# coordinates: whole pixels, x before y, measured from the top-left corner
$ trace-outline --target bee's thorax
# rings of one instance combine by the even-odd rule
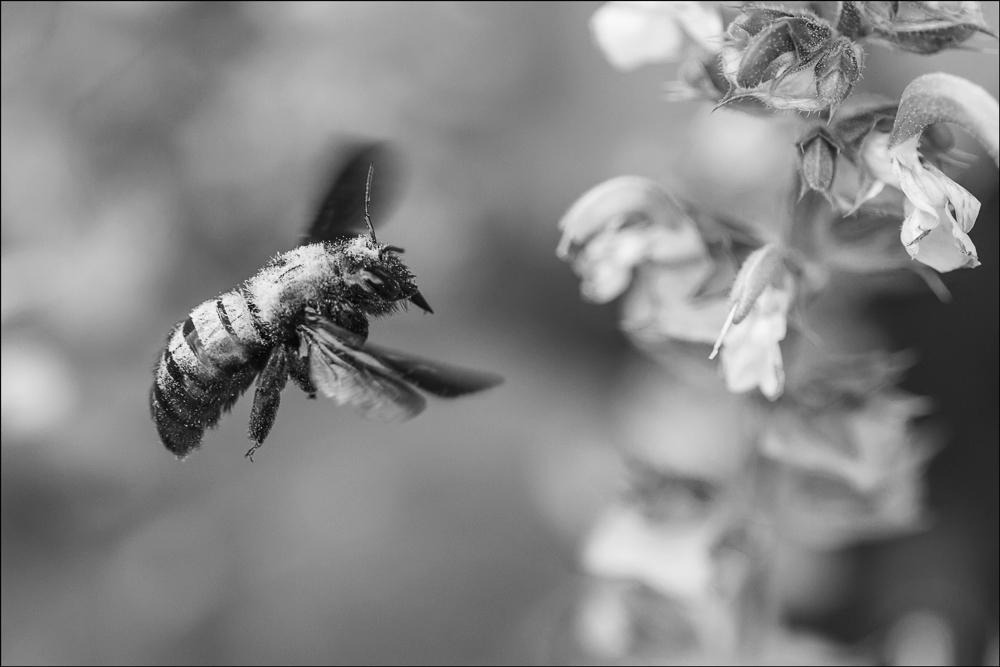
[[[340,280],[341,267],[337,266],[335,258],[324,244],[311,244],[296,248],[277,256],[244,284],[242,289],[272,343],[277,338],[284,322],[292,319],[308,305],[321,301],[328,292],[336,288]]]
[[[399,277],[404,285],[411,285],[409,272],[395,257],[383,252],[384,246],[374,243],[364,235],[339,243],[317,243],[301,246],[277,256],[243,285],[242,290],[265,331],[268,343],[272,344],[291,335],[306,306],[322,312],[349,310],[362,317],[383,315],[392,311],[393,304],[378,298],[366,283],[366,267],[379,267]]]

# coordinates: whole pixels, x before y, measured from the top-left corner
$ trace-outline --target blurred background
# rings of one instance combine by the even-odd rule
[[[768,138],[765,121],[692,103],[668,104],[661,97],[671,67],[620,74],[592,44],[586,23],[597,4],[2,3],[2,20],[2,662],[7,663],[476,663],[549,661],[578,583],[577,548],[594,518],[622,487],[615,417],[637,355],[617,331],[615,307],[583,304],[573,272],[554,257],[560,215],[584,190],[611,176],[632,172],[669,182],[693,199],[764,221],[781,207],[768,176],[794,162],[794,148]],[[321,193],[332,149],[358,137],[391,140],[404,153],[406,177],[394,215],[380,226],[380,240],[400,246],[435,314],[407,313],[373,323],[370,339],[381,344],[506,375],[501,388],[458,402],[434,401],[420,418],[402,425],[375,424],[289,388],[271,434],[252,464],[244,458],[250,399],[243,400],[189,459],[178,463],[159,443],[147,409],[152,367],[170,329],[198,303],[236,286],[275,253],[293,247]],[[934,398],[949,445],[931,467],[933,528],[923,535],[851,549],[789,573],[789,598],[801,590],[798,618],[848,642],[862,642],[907,608],[931,605],[970,630],[962,645],[976,661],[995,632],[997,607],[997,175],[985,158],[962,181],[985,205],[974,235],[983,267],[945,277],[956,298],[946,306],[909,284],[876,302],[862,297],[830,312],[897,347],[917,347],[920,360],[906,386]],[[917,58],[870,49],[863,87],[895,95],[921,71],[945,70],[971,78],[997,96],[998,59],[967,51]]]

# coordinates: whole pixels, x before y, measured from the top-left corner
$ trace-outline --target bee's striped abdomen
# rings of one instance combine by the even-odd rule
[[[244,391],[249,387],[260,368],[267,346],[261,326],[255,319],[247,302],[239,292],[233,291],[205,302],[192,310],[188,318],[174,328],[158,362],[151,397],[151,411],[162,441],[175,454],[182,457],[199,445],[205,429],[216,425],[223,412],[228,411]]]

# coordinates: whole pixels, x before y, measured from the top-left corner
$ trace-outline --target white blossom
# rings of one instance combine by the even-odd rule
[[[979,265],[976,249],[968,234],[974,226],[981,203],[970,193],[949,178],[935,166],[924,162],[917,151],[918,138],[914,137],[892,149],[892,169],[907,200],[905,207],[906,216],[901,231],[901,239],[911,257],[941,272],[946,272],[961,268],[973,268]]]
[[[677,61],[682,57],[686,41],[690,40],[700,49],[708,53],[716,53],[722,46],[723,21],[716,9],[706,3],[692,2],[618,1],[605,3],[591,16],[590,27],[595,40],[609,61],[617,68],[628,71],[650,63]]]
[[[728,389],[734,392],[746,392],[758,387],[767,398],[773,400],[779,397],[784,389],[784,366],[779,342],[785,338],[787,331],[787,315],[794,296],[794,280],[786,273],[779,285],[771,284],[764,288],[751,311],[742,321],[729,327],[721,339],[721,358],[722,370]]]

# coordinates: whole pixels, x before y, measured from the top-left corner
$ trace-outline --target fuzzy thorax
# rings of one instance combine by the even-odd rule
[[[260,322],[275,339],[280,338],[282,330],[293,327],[306,307],[313,307],[321,312],[347,310],[369,317],[389,314],[396,309],[396,301],[383,299],[371,289],[368,280],[373,270],[390,276],[399,283],[403,296],[407,297],[416,292],[412,275],[393,253],[385,250],[386,246],[372,242],[368,236],[362,236],[336,243],[316,243],[300,246],[276,256],[243,285],[244,292],[250,297]]]

